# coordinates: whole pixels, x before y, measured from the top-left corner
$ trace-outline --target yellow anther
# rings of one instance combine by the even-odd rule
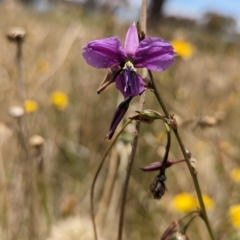
[[[127,69],[127,68],[131,70],[136,72],[137,71],[134,67],[134,66],[131,61],[127,61],[124,66],[123,69]]]

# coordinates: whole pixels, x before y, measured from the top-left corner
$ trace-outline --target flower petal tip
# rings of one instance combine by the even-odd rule
[[[134,55],[138,47],[139,43],[138,33],[137,28],[135,23],[133,23],[129,28],[126,35],[125,41],[124,48],[127,53],[127,54],[132,55]]]
[[[109,140],[111,140],[113,135],[115,131],[111,131],[111,129],[107,135],[106,135],[104,139]]]

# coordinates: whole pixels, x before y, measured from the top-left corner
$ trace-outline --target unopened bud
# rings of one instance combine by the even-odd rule
[[[166,181],[166,176],[164,175],[157,175],[152,184],[150,185],[150,189],[153,195],[154,199],[161,199],[164,194],[166,190],[166,187],[164,182]]]
[[[130,101],[132,100],[132,97],[128,97],[122,102],[121,102],[117,108],[113,117],[109,131],[105,138],[106,139],[110,140],[112,137],[118,125],[123,118],[128,109]]]
[[[164,162],[160,161],[158,162],[154,162],[146,166],[141,168],[142,171],[153,171],[160,170],[162,167],[162,163]],[[167,161],[166,168],[170,167],[172,164],[172,162],[171,161]]]
[[[141,168],[142,171],[153,171],[160,170],[162,167],[163,162],[161,161],[157,162],[150,163],[150,164],[146,166]],[[183,162],[185,162],[185,159],[182,159],[178,160],[174,160],[176,161],[168,160],[167,159],[167,163],[165,167],[168,168],[175,164]]]
[[[181,233],[179,229],[180,229],[179,222],[177,221],[175,221],[171,223],[165,231],[162,236],[160,240],[188,240],[188,238],[185,234]]]
[[[137,120],[144,123],[151,124],[154,120],[159,119],[164,119],[164,116],[163,116],[159,113],[155,111],[148,109],[147,109],[140,112],[136,112],[139,113],[131,117],[128,118],[132,120]]]

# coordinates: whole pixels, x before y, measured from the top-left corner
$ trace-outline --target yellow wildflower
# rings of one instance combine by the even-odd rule
[[[65,93],[58,91],[54,91],[56,92],[52,92],[50,98],[52,103],[58,110],[63,111],[65,110],[68,105],[68,97]]]
[[[173,200],[173,205],[175,209],[179,212],[183,213],[187,213],[195,210],[199,207],[198,200],[198,199],[191,194],[189,193],[182,193],[175,196],[175,198]],[[204,194],[202,196],[206,209],[213,209],[215,205],[212,199],[208,196]]]
[[[38,103],[36,101],[32,100],[25,100],[24,104],[24,108],[26,113],[33,113],[33,112],[37,111],[38,107]]]
[[[174,207],[178,212],[185,213],[193,211],[196,209],[196,203],[195,199],[191,194],[187,193],[182,193],[177,195],[176,195],[173,200],[173,205]]]
[[[239,229],[240,229],[240,204],[238,204],[230,206],[229,211],[230,220],[233,226]]]
[[[192,57],[194,50],[194,48],[192,44],[188,42],[181,40],[174,40],[170,43],[173,45],[174,50],[178,55],[179,56],[183,58],[184,59],[188,59]]]
[[[230,176],[234,182],[239,183],[240,183],[240,168],[235,168],[230,172]]]

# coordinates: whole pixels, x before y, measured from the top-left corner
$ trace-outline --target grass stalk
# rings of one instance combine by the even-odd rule
[[[96,173],[93,180],[90,191],[90,199],[91,213],[91,217],[93,225],[94,235],[94,239],[96,240],[98,239],[96,223],[95,219],[94,202],[94,191],[97,179],[100,172],[107,156],[121,134],[125,128],[130,122],[131,124],[131,120],[128,120],[123,126],[109,146],[104,155],[99,165]]]

